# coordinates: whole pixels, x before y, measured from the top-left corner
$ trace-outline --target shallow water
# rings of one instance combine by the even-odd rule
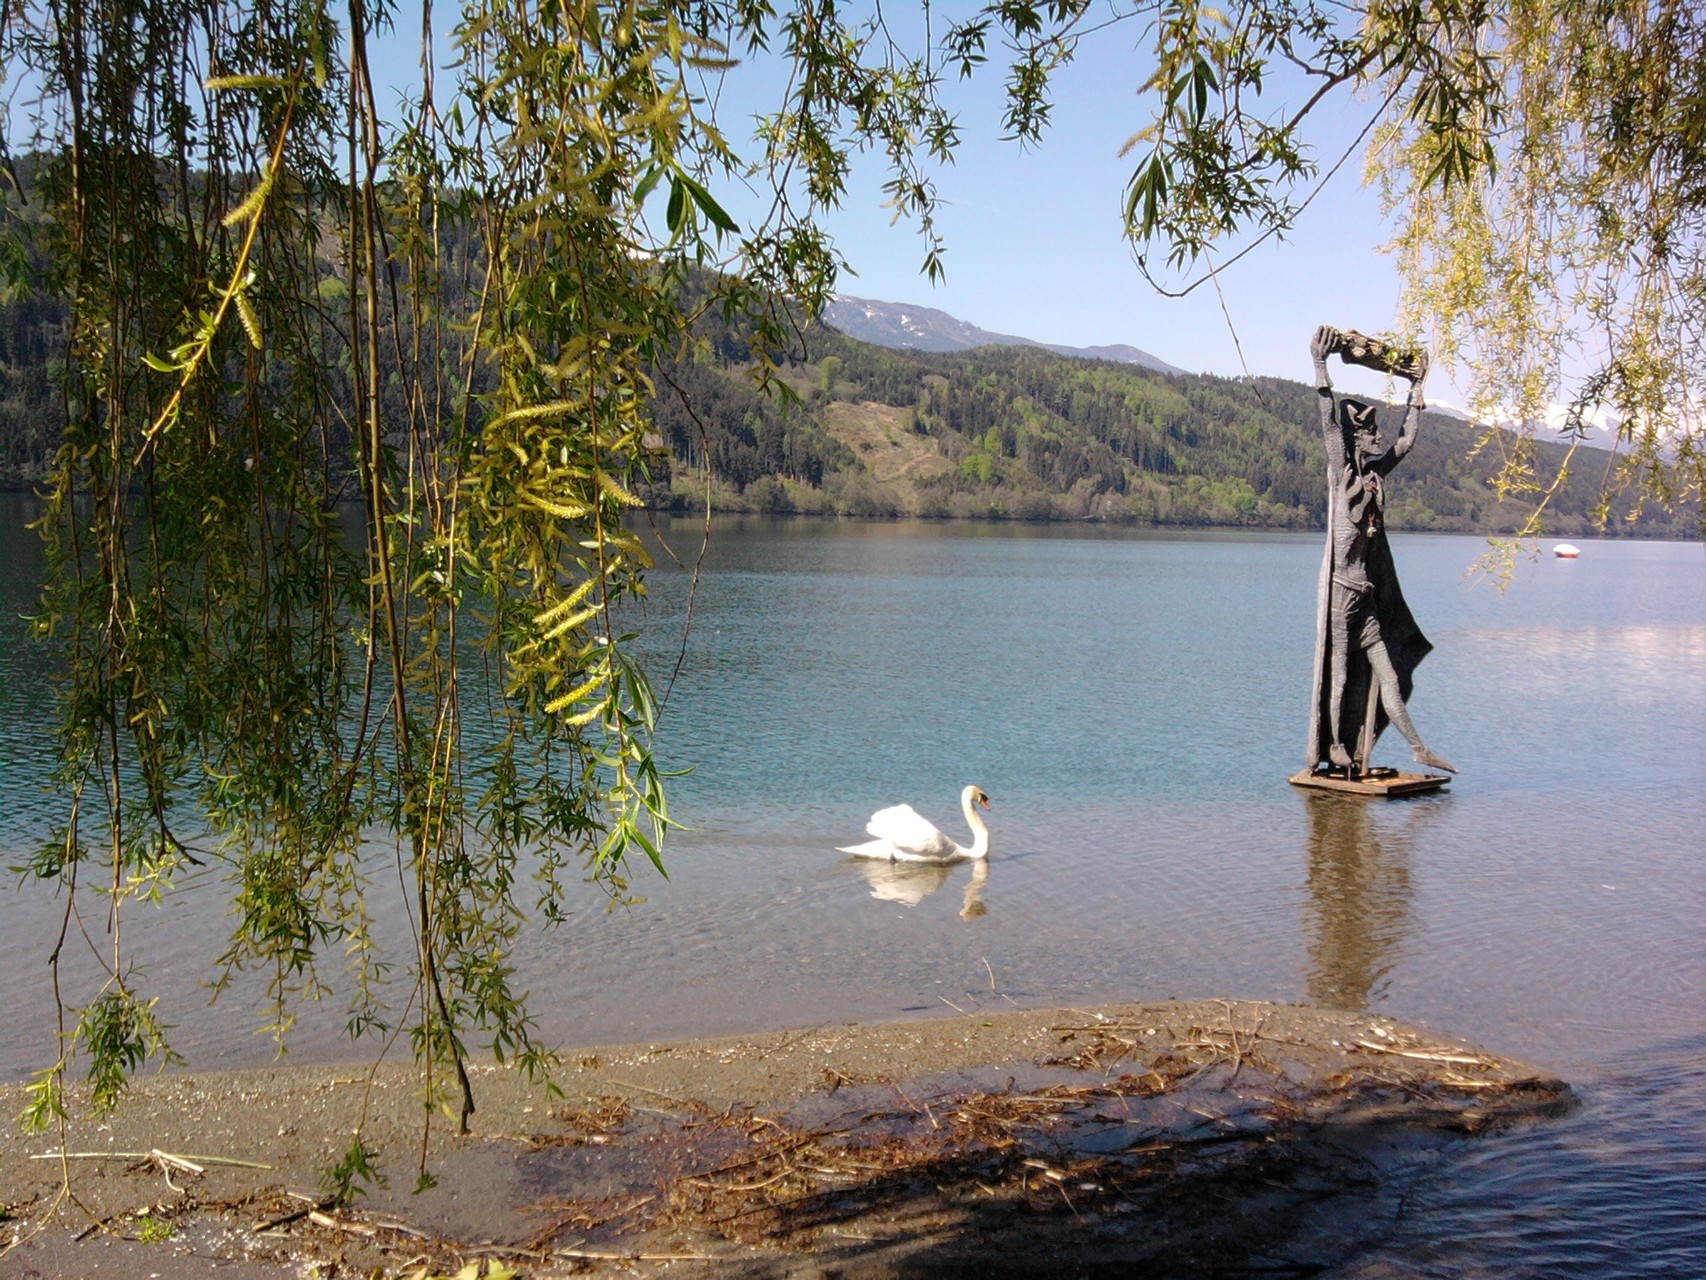
[[[1369,1009],[1442,1028],[1553,1069],[1577,1085],[1586,1105],[1571,1118],[1474,1142],[1424,1176],[1339,1272],[1360,1276],[1706,1276],[1706,991],[1706,821],[1706,556],[1699,545],[1587,541],[1580,560],[1527,562],[1508,595],[1464,578],[1483,545],[1471,538],[1396,536],[1394,549],[1412,608],[1437,648],[1420,669],[1411,711],[1430,744],[1464,771],[1444,794],[1380,804],[1301,794],[1283,781],[1302,764],[1319,539],[1308,535],[1114,533],[1100,530],[723,521],[711,548],[684,643],[686,572],[660,568],[641,618],[659,678],[681,657],[658,748],[664,763],[695,768],[673,784],[669,881],[638,872],[645,904],[609,913],[590,887],[567,927],[528,938],[518,958],[545,1035],[567,1045],[1104,999],[1231,995]],[[210,1007],[194,986],[221,945],[220,885],[211,873],[148,921],[128,925],[169,1005],[176,1047],[199,1066],[266,1061],[241,988]],[[0,638],[0,854],[10,861],[46,819],[43,673],[11,634]],[[957,792],[974,780],[993,796],[991,864],[895,873],[838,856],[874,808],[904,800],[958,834]],[[0,1042],[0,1079],[45,1063],[53,1040],[41,959],[58,923],[53,898],[34,887],[0,896],[0,976],[12,1029]],[[351,1056],[332,1005],[303,1017],[291,1053],[306,1060]],[[13,631],[27,550],[12,540],[1,557]],[[665,536],[691,557],[694,526],[676,523]],[[1403,762],[1395,735],[1377,757]]]

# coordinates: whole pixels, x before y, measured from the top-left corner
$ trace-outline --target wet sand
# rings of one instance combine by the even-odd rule
[[[442,1276],[487,1259],[528,1277],[596,1273],[693,1275],[1160,1274],[1209,1267],[1303,1273],[1355,1231],[1368,1206],[1455,1142],[1572,1106],[1569,1088],[1540,1070],[1384,1017],[1245,1002],[1211,1001],[1022,1011],[571,1051],[554,1077],[557,1094],[497,1066],[471,1069],[477,1108],[467,1136],[427,1104],[409,1066],[282,1069],[148,1077],[112,1117],[72,1124],[63,1163],[59,1134],[18,1135],[23,1086],[0,1086],[0,1280],[61,1276],[267,1278],[308,1275]],[[326,1175],[359,1135],[382,1180],[340,1205],[328,1198]],[[422,1163],[437,1185],[416,1191]]]

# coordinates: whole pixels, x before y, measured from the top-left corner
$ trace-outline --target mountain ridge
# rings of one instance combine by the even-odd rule
[[[1169,363],[1154,354],[1128,344],[1106,344],[1078,347],[990,331],[936,308],[839,295],[825,308],[822,320],[850,338],[888,349],[933,353],[949,353],[989,346],[1014,346],[1040,349],[1071,358],[1101,360],[1134,365],[1164,374],[1184,375],[1190,372]],[[1464,421],[1471,421],[1468,414],[1451,402],[1437,402],[1430,406],[1434,411]]]
[[[1037,348],[1071,358],[1104,360],[1140,366],[1164,374],[1183,374],[1184,370],[1127,343],[1077,347],[986,330],[936,308],[839,295],[824,309],[824,321],[853,339],[892,349],[948,354],[988,346],[1013,346]]]

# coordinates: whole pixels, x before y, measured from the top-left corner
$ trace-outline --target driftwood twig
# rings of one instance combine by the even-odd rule
[[[242,1159],[202,1155],[185,1155],[153,1149],[145,1152],[68,1152],[54,1151],[30,1155],[31,1160],[122,1160],[127,1161],[150,1160],[163,1162],[187,1171],[199,1173],[204,1172],[203,1166],[215,1165],[265,1170],[273,1169],[270,1164]]]
[[[1361,1040],[1351,1042],[1356,1047],[1367,1051],[1399,1056],[1416,1060],[1478,1066],[1486,1069],[1498,1065],[1478,1057],[1434,1051],[1410,1050],[1385,1046]]]

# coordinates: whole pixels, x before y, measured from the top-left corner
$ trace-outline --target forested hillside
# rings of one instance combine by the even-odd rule
[[[1202,375],[1165,374],[1122,363],[1066,358],[1037,348],[989,347],[950,353],[910,352],[863,344],[822,325],[809,328],[780,376],[790,395],[765,394],[749,375],[750,354],[739,332],[707,319],[700,348],[657,372],[654,418],[667,457],[658,458],[648,502],[681,508],[702,504],[708,489],[718,509],[749,511],[1296,528],[1318,527],[1324,519],[1323,460],[1312,387],[1279,378],[1248,383]],[[1394,482],[1389,516],[1397,528],[1493,533],[1517,529],[1532,506],[1532,494],[1499,499],[1488,482],[1498,469],[1497,442],[1477,450],[1477,429],[1448,415],[1428,414],[1422,440]],[[28,487],[42,474],[59,441],[52,365],[63,345],[64,307],[25,290],[0,304],[0,487]],[[1593,529],[1607,455],[1586,449],[1578,453],[1570,483],[1546,510],[1546,531],[1571,536]],[[1613,511],[1607,532],[1648,536],[1695,537],[1695,514],[1648,511],[1630,521],[1628,508]],[[1536,472],[1554,475],[1565,451],[1560,445],[1540,445]],[[1389,436],[1398,429],[1400,409],[1382,416]]]
[[[668,371],[656,418],[675,465],[671,501],[682,506],[702,501],[708,484],[718,507],[744,510],[1304,528],[1324,523],[1324,463],[1314,388],[1284,379],[1257,379],[1253,384],[1203,375],[1163,374],[1126,364],[1066,358],[1033,348],[991,347],[947,354],[876,348],[819,326],[804,338],[800,360],[782,371],[797,400],[787,405],[761,396],[740,376],[745,356],[739,342],[720,332],[691,364]],[[1480,441],[1477,429],[1455,417],[1428,413],[1421,442],[1396,476],[1388,514],[1398,528],[1490,533],[1515,531],[1533,508],[1533,494],[1499,498],[1490,485],[1502,440]],[[1562,535],[1591,530],[1609,454],[1582,449],[1566,487],[1548,506],[1544,527]],[[1697,525],[1690,513],[1643,512],[1635,521],[1615,506],[1607,532],[1690,538]],[[1541,444],[1533,467],[1540,477],[1554,476],[1566,453],[1562,445]],[[1402,409],[1382,415],[1389,439],[1397,431]]]
[[[44,474],[58,444],[64,410],[54,391],[51,371],[65,344],[66,308],[55,299],[28,294],[0,304],[0,488],[24,487]]]

